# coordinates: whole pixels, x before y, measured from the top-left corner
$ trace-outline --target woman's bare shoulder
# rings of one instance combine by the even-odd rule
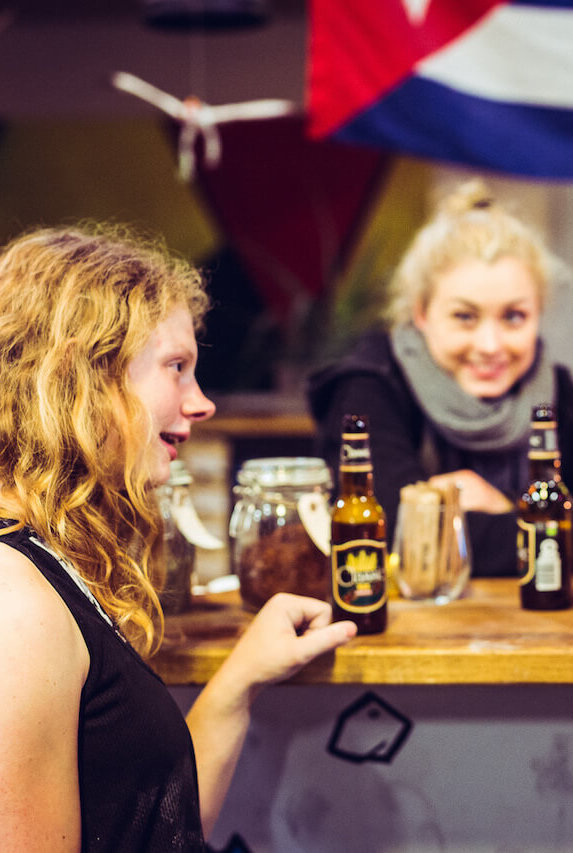
[[[27,557],[0,541],[0,681],[3,693],[10,701],[0,702],[0,821],[4,841],[9,849],[25,849],[78,851],[80,846],[80,807],[77,771],[77,740],[81,693],[89,667],[89,656],[81,633],[72,615],[56,591]]]
[[[45,667],[52,659],[57,665],[59,655],[65,654],[58,661],[69,660],[74,668],[78,668],[85,678],[89,664],[89,656],[80,631],[71,613],[60,596],[33,563],[22,553],[0,541],[0,647],[9,651],[12,660],[23,655],[42,661]],[[0,669],[3,662],[0,655]]]

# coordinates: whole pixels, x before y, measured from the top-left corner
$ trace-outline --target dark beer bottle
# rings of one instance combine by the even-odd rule
[[[517,502],[517,553],[521,603],[523,608],[535,610],[550,610],[568,608],[571,604],[571,573],[573,554],[572,502],[570,493],[560,477],[561,459],[558,445],[557,424],[553,405],[541,404],[533,408],[528,454],[529,464],[529,483]]]
[[[333,620],[350,619],[357,625],[359,635],[385,631],[387,619],[386,564],[387,559],[385,514],[374,494],[373,474],[367,421],[366,417],[352,414],[343,416],[338,495],[333,509],[331,528],[331,563]]]

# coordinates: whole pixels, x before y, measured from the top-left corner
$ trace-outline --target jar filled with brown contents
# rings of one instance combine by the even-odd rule
[[[329,531],[330,519],[328,505],[331,475],[323,459],[308,457],[277,457],[247,460],[239,470],[234,493],[237,498],[230,521],[233,568],[239,578],[242,601],[249,609],[257,610],[276,592],[289,592],[327,600],[329,587]]]

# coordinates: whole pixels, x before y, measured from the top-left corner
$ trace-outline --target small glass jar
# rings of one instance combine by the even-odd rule
[[[229,531],[231,539],[233,569],[239,578],[242,601],[247,608],[257,610],[274,594],[281,591],[311,596],[326,600],[328,591],[330,517],[328,503],[332,481],[329,469],[323,459],[308,457],[277,457],[247,460],[240,469],[233,492],[237,499],[231,517]]]
[[[175,460],[170,465],[170,477],[167,483],[157,488],[157,496],[164,527],[163,534],[163,543],[166,575],[164,585],[159,595],[163,610],[166,615],[176,614],[189,610],[192,600],[191,588],[196,554],[195,546],[182,532],[176,520],[176,514],[179,508],[192,501],[190,489],[192,477],[182,460]]]

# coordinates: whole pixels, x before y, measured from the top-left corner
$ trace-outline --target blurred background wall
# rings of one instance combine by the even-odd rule
[[[218,393],[260,391],[299,395],[302,379],[312,364],[340,351],[372,316],[372,304],[417,225],[422,221],[436,192],[473,172],[384,151],[308,139],[304,112],[307,97],[309,18],[305,0],[271,0],[233,5],[244,13],[232,15],[233,3],[210,4],[224,11],[220,17],[184,25],[164,13],[176,4],[139,0],[17,0],[0,12],[0,238],[2,242],[30,225],[63,223],[89,218],[125,221],[164,235],[169,245],[205,269],[214,301],[198,374],[208,390]],[[263,98],[285,98],[298,110],[290,117],[228,124],[222,127],[223,157],[218,169],[205,169],[199,145],[198,174],[192,182],[182,182],[177,175],[177,124],[150,105],[111,86],[111,74],[126,70],[181,99],[193,94],[212,105]],[[569,235],[573,209],[571,185],[485,175],[500,194],[507,194],[530,220],[538,224],[558,253],[573,261]]]

